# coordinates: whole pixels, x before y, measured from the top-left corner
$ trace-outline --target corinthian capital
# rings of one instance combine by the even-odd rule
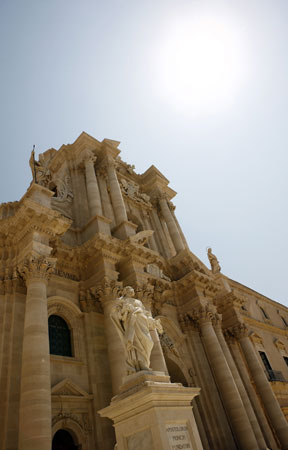
[[[84,163],[89,162],[94,164],[97,158],[93,153],[91,150],[85,150],[83,153],[83,159]]]
[[[96,297],[100,299],[100,301],[104,301],[108,299],[115,299],[121,295],[122,289],[122,283],[112,280],[105,276],[102,282],[93,288],[94,293]]]
[[[213,323],[212,322],[215,316],[215,315],[210,309],[208,305],[204,306],[206,307],[201,306],[198,310],[198,315],[199,323],[202,324],[209,322]]]
[[[56,258],[50,258],[40,255],[38,256],[34,255],[30,255],[18,269],[18,270],[21,275],[26,281],[33,278],[38,278],[48,280],[55,267],[56,263]]]
[[[249,329],[246,324],[242,323],[235,326],[234,326],[232,330],[235,337],[240,340],[241,339],[249,336]]]

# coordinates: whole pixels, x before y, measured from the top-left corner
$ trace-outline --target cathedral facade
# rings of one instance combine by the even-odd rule
[[[49,149],[36,160],[33,152],[30,161],[33,181],[21,200],[0,205],[0,450],[55,450],[59,449],[112,450],[115,444],[115,435],[112,422],[99,414],[119,392],[126,373],[124,350],[111,317],[111,308],[127,286],[133,287],[136,296],[155,319],[159,319],[164,332],[151,331],[153,343],[150,366],[152,370],[170,377],[171,382],[201,389],[191,404],[203,450],[288,449],[288,309],[280,304],[225,276],[212,249],[208,250],[209,268],[191,252],[176,217],[172,200],[176,194],[163,174],[153,165],[141,175],[120,158],[119,142],[106,139],[100,142],[83,132],[73,144],[63,145],[59,150]],[[127,444],[127,450],[133,450],[133,444]],[[194,448],[193,444],[182,447],[177,448]]]

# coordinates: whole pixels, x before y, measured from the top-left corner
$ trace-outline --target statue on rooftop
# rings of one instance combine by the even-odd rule
[[[124,347],[126,356],[127,374],[131,374],[143,370],[150,370],[150,357],[153,346],[153,341],[150,334],[150,330],[157,329],[159,333],[163,332],[161,324],[159,319],[154,319],[149,311],[145,309],[143,303],[139,300],[134,298],[135,293],[132,287],[128,286],[123,289],[123,293],[122,297],[118,298],[111,311],[111,318],[116,328]]]
[[[213,274],[215,274],[220,273],[221,269],[219,262],[216,256],[212,253],[212,250],[209,246],[207,253],[208,258],[211,266],[211,270]]]
[[[41,157],[42,155],[39,156],[40,161],[36,161],[35,159],[35,155],[34,146],[29,160],[29,164],[31,169],[33,180],[33,182],[38,184],[44,187],[49,188],[49,184],[51,180],[51,173],[49,169],[45,166],[43,157],[42,159]]]

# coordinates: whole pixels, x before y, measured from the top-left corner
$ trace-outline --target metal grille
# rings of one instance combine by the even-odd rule
[[[71,343],[71,336],[70,331],[64,319],[56,315],[51,315],[48,322],[49,326],[49,336],[50,350],[50,354],[65,356],[72,356]]]
[[[269,370],[268,371],[269,381],[275,381],[286,382],[286,380],[283,375],[281,371]]]

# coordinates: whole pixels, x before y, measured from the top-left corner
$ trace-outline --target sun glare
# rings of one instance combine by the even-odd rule
[[[155,65],[158,82],[157,90],[167,99],[177,107],[188,108],[196,113],[218,111],[229,106],[233,103],[241,85],[245,81],[247,69],[246,56],[244,50],[244,39],[236,28],[224,21],[213,18],[198,17],[192,20],[179,20],[170,27],[164,34],[164,39],[156,46],[157,60]]]

